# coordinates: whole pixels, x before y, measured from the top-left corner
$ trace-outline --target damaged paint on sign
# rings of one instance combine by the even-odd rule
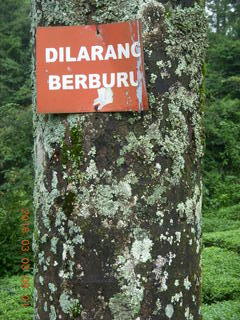
[[[37,109],[39,113],[67,113],[100,112],[139,111],[148,110],[148,103],[145,80],[143,53],[140,21],[135,21],[96,25],[61,27],[41,27],[37,28],[36,52],[37,60],[36,64],[37,74]]]
[[[107,88],[103,87],[103,88],[98,89],[98,98],[94,100],[94,104],[93,104],[96,110],[96,111],[100,111],[105,105],[113,103],[113,92],[111,88]]]

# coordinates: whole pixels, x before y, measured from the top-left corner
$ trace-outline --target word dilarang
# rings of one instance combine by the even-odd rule
[[[97,45],[93,46],[89,48],[85,46],[81,46],[78,51],[78,54],[74,56],[72,52],[71,47],[47,48],[45,50],[45,57],[46,63],[63,62],[71,62],[90,61],[94,61],[98,60],[102,61],[111,59],[116,60],[125,58],[128,59],[132,56],[133,57],[141,57],[140,42],[135,42],[130,45],[129,43],[113,45],[109,45],[105,47]]]

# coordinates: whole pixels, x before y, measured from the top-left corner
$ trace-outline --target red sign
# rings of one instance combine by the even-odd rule
[[[37,110],[41,113],[69,113],[92,112],[138,111],[147,110],[148,104],[145,82],[143,54],[141,35],[140,21],[126,22],[100,25],[95,25],[60,27],[41,27],[37,28],[36,44],[37,70]]]

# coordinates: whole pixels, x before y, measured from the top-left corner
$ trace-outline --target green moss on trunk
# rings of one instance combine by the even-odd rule
[[[36,287],[35,306],[35,319],[68,319],[141,320],[145,319],[200,320],[200,283],[201,187],[200,164],[203,153],[202,134],[203,73],[202,68],[206,45],[206,23],[203,10],[196,1],[185,0],[179,5],[179,1],[162,2],[152,1],[131,1],[121,0],[116,9],[116,1],[64,1],[34,0],[33,5],[33,31],[36,25],[67,25],[110,22],[138,18],[142,19],[145,62],[150,111],[143,113],[122,113],[66,115],[35,115],[35,166],[36,170],[35,191],[35,226],[41,236],[35,245],[35,254],[37,258],[35,282]],[[48,286],[49,282],[55,286]]]

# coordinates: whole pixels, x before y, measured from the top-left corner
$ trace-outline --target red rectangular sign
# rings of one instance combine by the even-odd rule
[[[37,99],[37,109],[39,113],[65,113],[98,112],[139,111],[148,110],[148,104],[145,81],[143,53],[140,21],[135,21],[98,25],[73,26],[65,27],[37,27],[36,47]]]

